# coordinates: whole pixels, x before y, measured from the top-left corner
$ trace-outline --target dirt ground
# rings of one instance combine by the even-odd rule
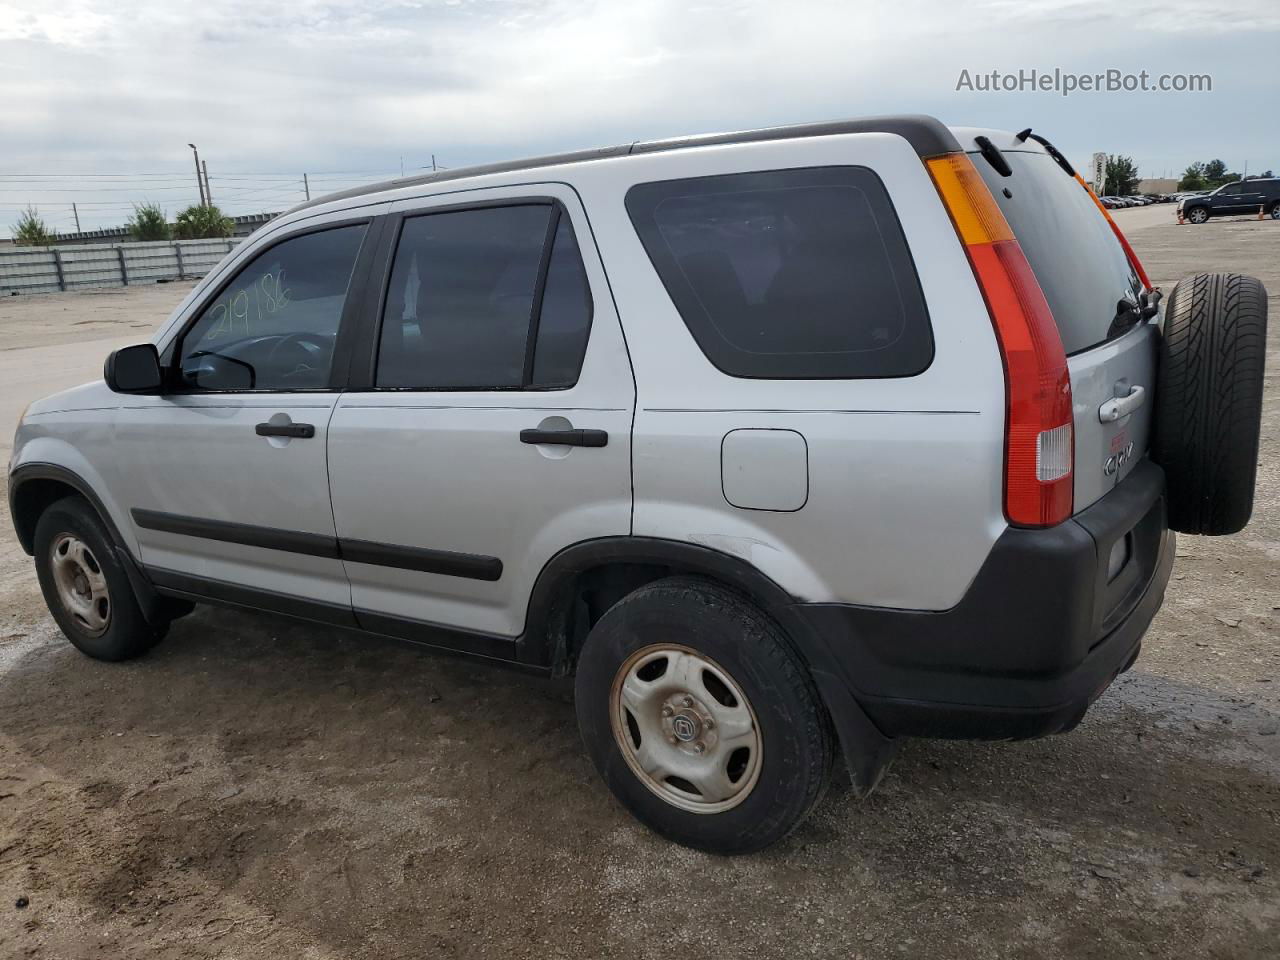
[[[0,958],[284,958],[659,957],[1256,958],[1280,956],[1280,456],[1280,323],[1273,323],[1255,521],[1234,538],[1181,538],[1173,583],[1139,660],[1070,735],[1019,744],[908,741],[877,794],[863,803],[835,788],[804,828],[766,854],[729,861],[691,852],[654,838],[612,801],[579,746],[571,701],[564,687],[352,633],[209,607],[180,622],[149,658],[117,666],[87,660],[62,640],[45,611],[31,566],[0,519]],[[0,390],[15,409],[52,388],[17,378],[28,350],[79,349],[58,376],[95,375],[109,342],[131,329],[82,323],[108,304],[155,324],[187,290],[173,287],[0,301]],[[1166,287],[1197,269],[1251,272],[1280,292],[1280,223],[1241,220],[1175,227],[1168,207],[1118,212],[1154,279]]]

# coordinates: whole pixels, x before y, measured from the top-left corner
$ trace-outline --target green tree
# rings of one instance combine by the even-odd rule
[[[39,246],[46,246],[52,243],[56,237],[56,233],[41,219],[35,207],[28,206],[12,229],[13,239],[16,245]]]
[[[1204,172],[1205,164],[1196,161],[1187,167],[1178,185],[1178,191],[1193,191],[1206,189],[1208,185]]]
[[[229,237],[233,229],[233,221],[222,213],[218,207],[211,205],[193,205],[178,213],[175,223],[175,232],[178,239],[197,239]]]
[[[1215,159],[1208,162],[1203,165],[1205,179],[1210,182],[1216,184],[1223,182],[1227,172],[1226,164],[1221,159]]]
[[[152,202],[134,206],[134,216],[126,223],[133,239],[140,241],[159,241],[170,239],[171,232],[165,211],[158,205]]]
[[[1132,194],[1139,179],[1138,170],[1132,158],[1126,156],[1110,155],[1107,159],[1105,169],[1104,195],[1119,196],[1124,196]]]

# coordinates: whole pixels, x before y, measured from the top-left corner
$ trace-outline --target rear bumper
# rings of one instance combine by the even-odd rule
[[[1007,529],[998,541],[962,600],[948,611],[908,611],[835,604],[796,604],[794,609],[827,648],[855,699],[886,735],[982,739],[1028,738],[1071,729],[1118,674],[1129,668],[1137,655],[1142,637],[1161,604],[1174,559],[1174,536],[1166,526],[1163,470],[1145,461],[1115,490],[1067,522],[1046,530]],[[1113,577],[1108,577],[1108,561],[1116,544],[1123,541],[1129,558]]]

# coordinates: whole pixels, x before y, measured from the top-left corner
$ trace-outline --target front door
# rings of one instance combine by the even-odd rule
[[[448,644],[491,656],[512,656],[534,581],[555,552],[586,538],[629,533],[631,520],[630,431],[635,392],[625,344],[585,217],[573,191],[557,183],[473,193],[459,207],[457,195],[398,204],[385,231],[387,251],[380,326],[372,338],[366,385],[358,390],[354,362],[352,390],[339,398],[329,431],[329,472],[337,531],[359,622],[378,631],[443,643],[437,624],[453,628]]]
[[[130,398],[120,409],[114,429],[116,484],[129,511],[142,561],[159,585],[241,602],[259,603],[307,615],[308,603],[330,608],[337,619],[350,618],[350,593],[337,549],[328,488],[326,432],[345,368],[339,346],[340,331],[350,323],[349,287],[370,225],[368,221],[313,229],[262,248],[193,315],[192,321],[165,352],[170,359],[170,382],[165,395]]]

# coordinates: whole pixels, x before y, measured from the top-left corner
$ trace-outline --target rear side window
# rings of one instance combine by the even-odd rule
[[[850,166],[759,172],[640,184],[629,190],[625,204],[644,247],[691,334],[709,360],[725,374],[749,378],[789,379],[902,377],[921,373],[932,361],[933,341],[924,299],[904,235],[883,184],[870,169]]]
[[[380,389],[419,390],[537,389],[570,387],[578,380],[591,322],[591,297],[570,219],[556,204],[536,203],[425,214],[405,219],[397,248],[382,319],[376,385]]]

